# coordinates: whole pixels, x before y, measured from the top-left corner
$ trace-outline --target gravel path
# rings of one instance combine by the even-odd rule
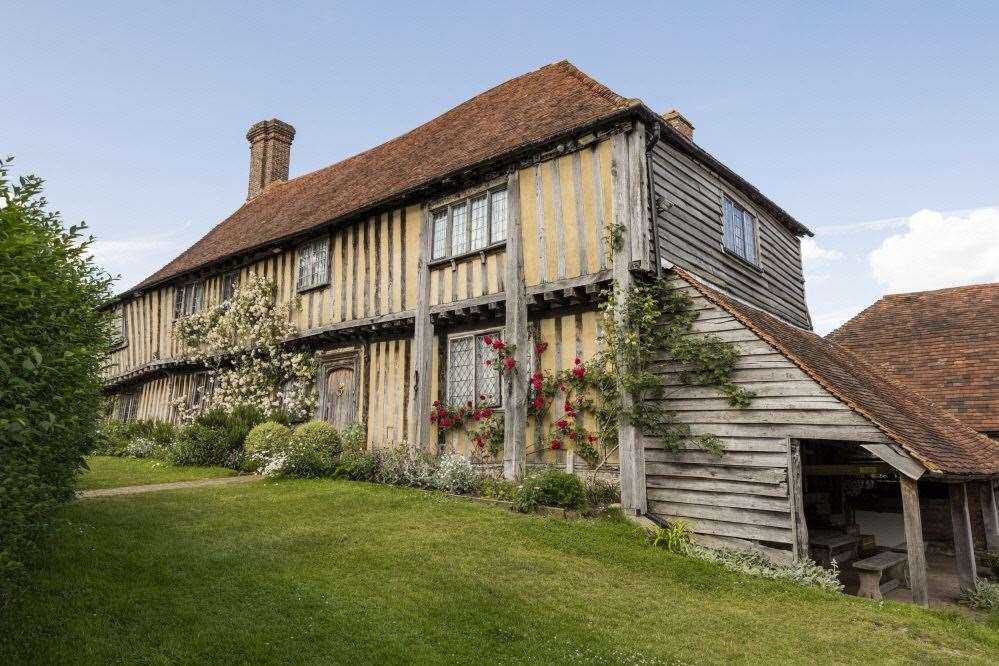
[[[166,490],[204,487],[252,482],[260,479],[260,476],[253,475],[237,476],[153,484],[78,491],[77,499],[84,499],[155,492]]]

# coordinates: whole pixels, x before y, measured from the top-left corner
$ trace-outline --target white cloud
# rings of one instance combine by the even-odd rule
[[[944,212],[923,209],[907,218],[904,231],[888,237],[867,258],[873,277],[890,293],[919,291],[986,282],[999,281],[999,206],[966,211]]]
[[[180,225],[169,233],[132,238],[110,239],[98,239],[90,246],[90,253],[98,264],[113,276],[121,274],[121,278],[116,284],[116,291],[132,287],[178,254],[183,247],[185,234],[191,224]]]
[[[812,267],[830,263],[843,257],[842,252],[821,247],[815,239],[810,237],[804,237],[801,242],[801,251],[803,262],[807,267]]]

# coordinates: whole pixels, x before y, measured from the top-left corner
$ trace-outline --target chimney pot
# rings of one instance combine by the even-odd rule
[[[671,127],[689,141],[693,142],[694,125],[677,110],[673,109],[663,114],[663,118],[668,122]]]
[[[294,126],[277,119],[271,119],[255,123],[248,131],[246,137],[250,144],[250,165],[248,195],[247,200],[252,199],[273,183],[287,181],[289,176],[290,147],[295,135]]]

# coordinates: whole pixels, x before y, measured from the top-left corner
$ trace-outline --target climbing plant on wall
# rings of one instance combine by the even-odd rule
[[[314,381],[316,366],[314,353],[292,350],[281,344],[283,340],[297,333],[297,327],[290,320],[291,303],[276,303],[276,283],[251,273],[230,300],[177,321],[173,335],[184,347],[186,356],[194,362],[207,366],[212,374],[212,405],[227,411],[243,406],[253,406],[268,414],[281,407],[294,418],[305,418],[313,413],[316,403]],[[174,404],[183,417],[191,416],[186,396],[175,397]]]

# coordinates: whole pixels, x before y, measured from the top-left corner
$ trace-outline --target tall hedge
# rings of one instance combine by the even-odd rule
[[[89,238],[81,236],[85,225],[64,226],[57,212],[48,212],[40,178],[28,176],[10,180],[10,158],[0,161],[0,608],[9,603],[12,594],[23,581],[26,567],[53,519],[55,508],[72,497],[74,476],[84,463],[84,455],[93,444],[101,408],[100,371],[110,338],[108,317],[96,310],[109,296],[110,279],[88,257]]]

